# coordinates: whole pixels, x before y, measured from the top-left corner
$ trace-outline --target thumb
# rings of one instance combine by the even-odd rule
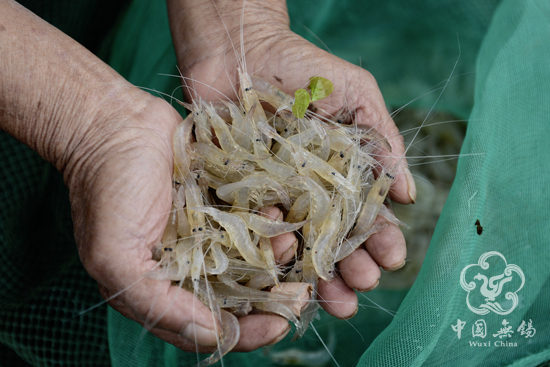
[[[195,344],[202,346],[217,346],[217,334],[221,329],[210,310],[190,292],[178,287],[171,286],[171,282],[167,280],[163,281],[145,278],[140,274],[134,274],[135,283],[122,293],[118,295],[100,284],[99,288],[101,294],[113,308],[125,316],[139,323],[149,330],[154,328],[185,338],[179,344],[189,351],[195,351]]]

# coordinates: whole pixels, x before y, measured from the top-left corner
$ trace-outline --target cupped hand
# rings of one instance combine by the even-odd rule
[[[221,28],[218,33],[212,31],[200,41],[210,46],[193,48],[184,42],[189,40],[178,26],[171,26],[174,40],[187,96],[191,98],[199,96],[208,100],[223,99],[237,100],[238,80],[237,66],[244,68],[249,74],[259,76],[292,96],[296,89],[307,87],[310,77],[321,76],[330,80],[334,85],[334,92],[327,98],[315,103],[318,112],[327,116],[341,115],[349,122],[372,127],[385,136],[391,146],[391,152],[383,150],[378,151],[380,166],[392,171],[395,177],[389,195],[392,200],[403,204],[414,203],[416,196],[416,187],[404,157],[405,149],[403,139],[387,110],[382,96],[374,77],[367,71],[318,48],[288,29],[288,20],[282,12],[264,21],[260,16],[241,11],[236,15],[228,15],[225,20],[226,26]],[[386,229],[372,236],[364,245],[338,264],[340,276],[329,282],[320,280],[318,297],[327,312],[339,318],[347,319],[357,312],[357,297],[353,289],[363,292],[375,288],[381,275],[380,266],[386,270],[397,270],[405,264],[406,246],[403,234],[396,225],[390,224]],[[232,19],[240,19],[244,13],[243,48],[240,42],[240,28],[231,28]],[[222,19],[225,12],[221,9]],[[247,26],[247,20],[253,25]],[[385,220],[379,217],[377,221]]]
[[[68,181],[70,191],[75,235],[81,259],[88,273],[98,281],[101,293],[111,306],[124,315],[140,323],[154,334],[186,351],[212,352],[217,343],[216,335],[220,329],[210,310],[189,292],[171,284],[169,280],[164,281],[148,278],[146,274],[157,268],[158,264],[153,258],[153,251],[159,244],[171,209],[173,160],[172,140],[175,128],[182,119],[175,110],[162,100],[142,92],[135,98],[131,113],[123,109],[100,124],[105,127],[97,130],[86,139],[94,142],[85,145],[93,148],[88,152],[82,152]],[[241,319],[242,338],[238,347],[242,350],[252,350],[275,341],[289,331],[288,323],[280,324],[277,316],[267,315],[252,315]],[[289,247],[295,239],[285,240],[283,236],[282,245]]]
[[[170,341],[177,340],[184,350],[195,351],[195,336],[198,344],[215,345],[214,323],[209,309],[194,298],[193,294],[171,285],[169,280],[160,281],[143,276],[158,264],[152,258],[152,251],[159,243],[171,208],[172,138],[176,126],[183,119],[167,103],[138,90],[132,106],[106,115],[96,124],[102,126],[86,136],[88,151],[81,152],[68,178],[75,236],[81,259],[88,273],[98,282],[102,296],[119,312],[145,326],[152,332]]]

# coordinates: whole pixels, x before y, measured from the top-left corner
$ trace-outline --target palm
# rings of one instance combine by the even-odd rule
[[[144,97],[148,104],[139,113],[107,126],[115,127],[113,131],[99,132],[105,138],[97,155],[101,161],[86,162],[86,170],[75,176],[79,178],[69,183],[71,195],[75,236],[83,264],[92,277],[98,281],[102,295],[116,309],[124,315],[149,327],[156,327],[164,330],[150,329],[155,333],[169,333],[164,338],[188,350],[195,350],[194,344],[177,336],[190,323],[189,315],[173,310],[193,302],[193,295],[178,288],[170,286],[170,281],[156,281],[143,276],[157,264],[152,258],[152,250],[160,241],[171,207],[172,138],[176,125],[182,119],[166,102],[150,97]],[[211,326],[212,321],[208,309],[197,301],[195,319],[199,324]]]
[[[141,270],[148,265],[146,259],[151,257],[151,249],[158,241],[162,233],[170,207],[171,150],[166,138],[170,132],[163,132],[160,122],[161,116],[150,118],[147,112],[126,121],[123,127],[108,137],[104,144],[110,148],[100,155],[102,162],[94,162],[92,171],[87,173],[76,188],[71,191],[76,236],[82,260],[91,275],[98,274],[105,278],[105,272],[116,271],[111,267],[95,261],[96,256],[108,257],[114,261],[121,262],[117,268],[137,268]],[[105,286],[112,287],[118,283],[125,284],[124,279],[111,279]],[[175,127],[174,119],[175,114],[170,118]],[[161,108],[156,113],[164,113]]]

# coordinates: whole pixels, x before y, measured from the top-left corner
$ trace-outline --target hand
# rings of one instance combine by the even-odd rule
[[[169,10],[172,32],[182,74],[185,79],[184,84],[193,87],[186,92],[188,97],[196,95],[207,99],[230,98],[236,100],[235,92],[238,81],[237,67],[241,65],[244,56],[248,73],[259,76],[290,94],[307,85],[311,76],[323,76],[334,83],[334,91],[330,97],[315,105],[326,114],[335,114],[344,109],[348,111],[356,123],[374,127],[387,138],[392,148],[380,161],[385,168],[398,165],[390,194],[391,199],[403,204],[414,203],[416,192],[414,181],[404,158],[405,149],[402,138],[387,110],[374,77],[368,72],[320,49],[290,31],[285,2],[248,1],[243,12],[242,4],[225,1],[169,1]],[[406,247],[403,235],[397,226],[390,224],[385,230],[372,236],[365,245],[337,265],[342,278],[337,278],[330,282],[320,281],[318,298],[324,301],[322,305],[328,313],[343,319],[351,317],[357,312],[357,298],[353,290],[368,291],[376,287],[381,274],[379,266],[387,270],[395,270],[405,265]],[[246,56],[241,54],[240,37],[241,33],[240,20],[244,13],[244,27],[242,31]],[[226,27],[220,21],[218,10]]]
[[[152,260],[152,251],[161,239],[171,206],[171,196],[173,164],[172,141],[175,127],[182,119],[169,104],[132,86],[113,70],[77,43],[13,1],[0,2],[0,22],[3,26],[0,39],[0,64],[4,66],[0,78],[0,127],[35,150],[61,172],[69,189],[76,242],[83,265],[99,285],[100,291],[114,309],[145,326],[154,334],[187,351],[211,352],[214,348],[196,347],[196,345],[216,345],[212,312],[189,292],[172,286],[170,281],[158,281],[143,276],[158,264]],[[265,329],[256,334],[248,333],[253,340],[248,343],[254,349],[272,342],[288,330],[288,324],[272,324],[279,317],[254,315],[246,320],[255,325],[255,317],[262,317]]]

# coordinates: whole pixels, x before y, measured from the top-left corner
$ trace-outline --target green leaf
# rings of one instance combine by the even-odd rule
[[[322,99],[330,95],[334,91],[334,87],[331,81],[325,78],[317,76],[310,78],[309,88],[312,94],[312,102],[318,100]]]
[[[303,118],[311,100],[309,93],[304,89],[298,89],[295,93],[295,100],[292,109],[293,114],[298,118]]]

